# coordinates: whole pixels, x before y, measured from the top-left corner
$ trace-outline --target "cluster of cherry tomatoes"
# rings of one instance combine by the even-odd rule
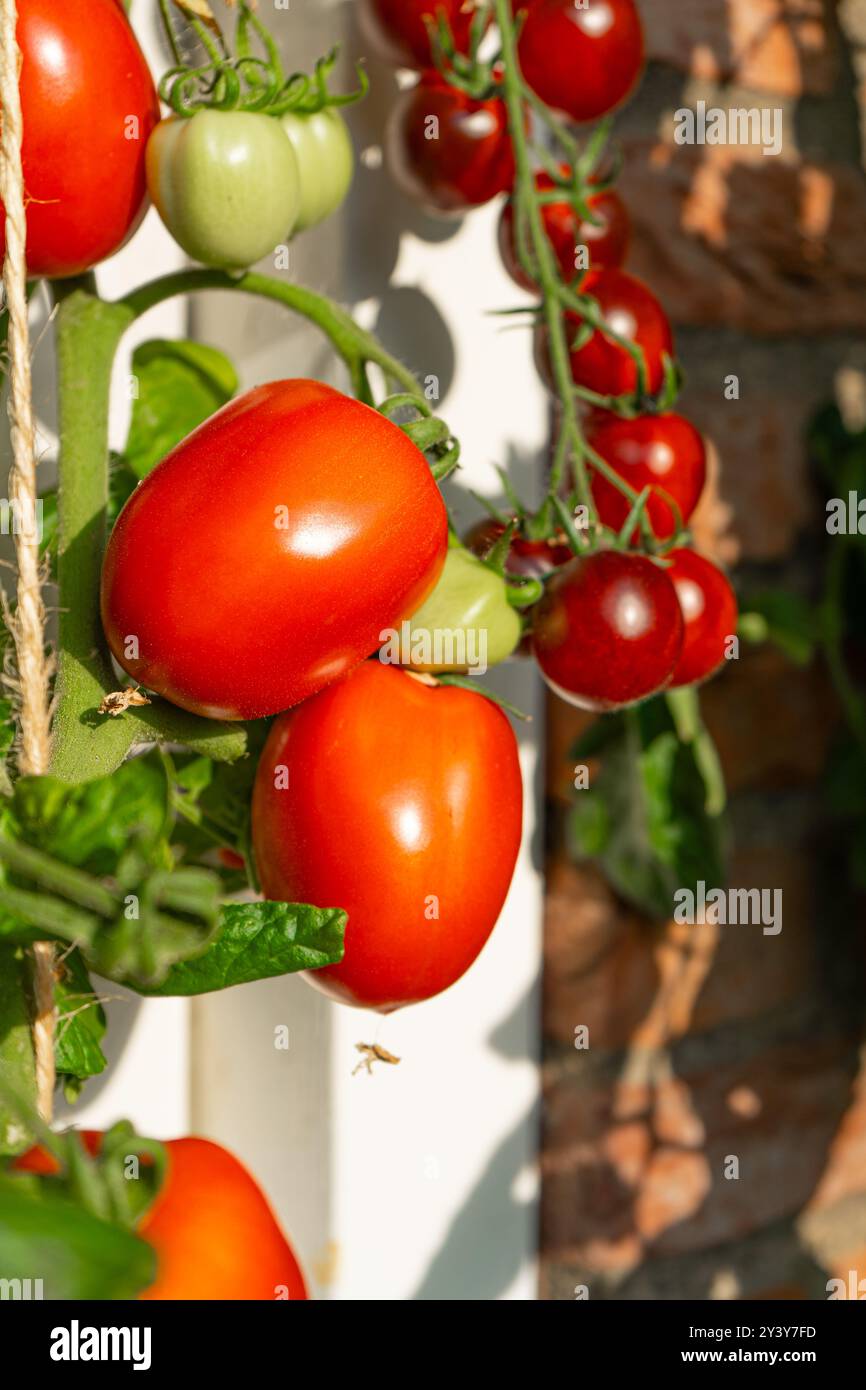
[[[601,320],[617,334],[618,342],[585,324],[577,312],[566,313],[571,376],[576,386],[603,398],[641,395],[648,409],[621,415],[598,407],[586,413],[584,431],[589,457],[599,457],[637,494],[650,489],[644,513],[657,541],[673,543],[661,562],[614,548],[575,558],[559,541],[514,540],[508,562],[513,573],[550,574],[544,598],[532,615],[533,651],[549,684],[568,700],[593,710],[612,710],[663,689],[707,679],[729,654],[738,616],[729,580],[709,561],[675,541],[696,509],[706,478],[705,448],[700,434],[684,416],[655,406],[675,347],[666,312],[646,285],[622,269],[632,233],[628,211],[615,189],[603,185],[579,208],[569,193],[571,168],[562,164],[562,199],[552,197],[558,181],[543,169],[534,176],[542,223],[564,283],[595,299]],[[417,83],[398,98],[388,127],[387,146],[392,175],[407,193],[435,214],[457,215],[507,194],[499,222],[499,248],[507,272],[522,289],[538,296],[539,286],[518,255],[514,195],[515,163],[504,99],[495,91],[484,100],[473,99],[434,69],[429,24],[435,14],[449,23],[456,52],[468,50],[473,11],[460,0],[362,1],[367,30],[388,58],[422,71]],[[540,100],[576,123],[595,120],[613,110],[634,87],[643,66],[643,34],[633,0],[590,0],[579,8],[570,0],[514,0],[514,12],[524,11],[517,50],[524,80]],[[627,526],[632,501],[600,469],[591,469],[591,494],[600,525],[618,534]],[[540,316],[535,332],[535,357],[543,382],[554,389],[545,325]],[[495,543],[497,529],[484,524],[469,540],[478,555]],[[628,345],[640,350],[644,380]]]

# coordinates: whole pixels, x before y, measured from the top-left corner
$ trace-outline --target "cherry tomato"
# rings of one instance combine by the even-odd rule
[[[631,341],[643,350],[646,367],[646,382],[649,395],[658,392],[664,382],[664,356],[673,356],[673,337],[669,322],[657,299],[641,281],[618,269],[589,272],[578,288],[597,299],[604,322],[622,338]],[[570,354],[571,372],[575,383],[603,395],[631,394],[638,388],[637,366],[626,349],[596,329],[582,346],[573,348]],[[541,376],[548,384],[551,378],[546,329],[540,325],[536,332],[536,359]],[[574,343],[582,326],[580,316],[568,312],[566,318],[570,341]]]
[[[19,0],[17,34],[22,56],[20,87],[23,122],[22,158],[27,218],[26,265],[31,276],[63,277],[80,274],[116,252],[136,230],[146,210],[145,145],[159,118],[159,102],[149,69],[121,6],[111,0]],[[5,213],[0,206],[0,258],[5,254]]]
[[[586,246],[592,269],[619,267],[625,258],[631,234],[631,221],[624,203],[613,189],[589,196],[588,204],[597,222],[586,221],[568,200],[541,205],[542,219],[564,282],[571,283],[579,272],[575,264],[577,248]],[[531,292],[537,291],[537,284],[521,265],[517,248],[513,200],[509,199],[504,206],[499,225],[499,248],[506,271],[519,286]],[[542,171],[535,178],[536,187],[542,191],[554,188],[554,180]]]
[[[575,557],[565,540],[530,540],[515,534],[511,542],[505,566],[507,572],[516,576],[542,579],[556,568],[569,562]],[[466,535],[466,545],[475,555],[485,558],[507,528],[501,523],[492,518],[477,522]]]
[[[672,581],[682,610],[684,622],[684,638],[682,650],[671,681],[672,686],[688,685],[708,679],[726,660],[728,640],[736,634],[738,615],[737,599],[727,578],[718,568],[693,550],[681,548],[670,552],[664,558],[670,562],[668,574]]]
[[[698,502],[706,480],[706,451],[701,435],[690,422],[679,414],[643,415],[631,420],[598,410],[591,415],[586,434],[587,443],[639,494],[648,484],[653,489],[645,510],[656,537],[661,540],[673,536],[678,528],[676,512],[682,525],[687,522]],[[593,469],[591,483],[593,497],[601,522],[618,532],[626,521],[631,508],[630,500],[597,471]]]
[[[468,53],[473,12],[463,0],[362,0],[360,11],[363,29],[382,56],[398,65],[423,69],[434,64],[434,56],[425,17],[435,21],[441,13],[447,19],[458,52]]]
[[[326,219],[343,203],[351,184],[354,162],[352,143],[345,121],[336,108],[330,107],[311,114],[288,112],[279,119],[292,146],[297,160],[300,182],[300,206],[294,230],[300,232]]]
[[[674,587],[666,571],[645,556],[601,550],[590,556],[576,558],[551,579],[543,599],[534,611],[533,650],[546,681],[564,700],[589,710],[604,711],[631,704],[665,687],[670,680],[683,643],[683,621]]]
[[[372,660],[274,724],[260,762],[253,797],[253,845],[263,890],[268,898],[344,908],[348,914],[344,960],[306,975],[310,983],[341,1002],[387,1011],[440,994],[464,974],[485,944],[500,914],[514,869],[521,836],[522,794],[516,739],[503,711],[480,695],[459,688],[425,684],[408,673]],[[279,768],[289,769],[287,787]]]
[[[147,177],[151,197],[171,235],[192,259],[224,269],[244,269],[275,250],[294,230],[302,205],[296,154],[278,118],[249,111],[200,110],[191,117],[171,116],[159,123],[147,146]]]
[[[206,1139],[190,1137],[166,1141],[168,1164],[165,1179],[155,1200],[138,1225],[137,1233],[157,1251],[157,1280],[138,1296],[143,1301],[201,1300],[214,1301],[308,1300],[303,1272],[266,1199],[250,1174],[230,1152]],[[55,1157],[36,1147],[14,1160],[16,1170],[51,1176],[59,1170]],[[99,1153],[103,1136],[97,1131],[81,1131],[80,1140],[91,1155]],[[131,1139],[130,1152],[136,1152]]]
[[[425,672],[484,670],[503,661],[514,652],[521,639],[522,627],[520,618],[508,599],[506,585],[502,577],[459,544],[449,548],[443,571],[434,589],[406,626],[406,641],[395,643],[400,663]]]
[[[619,105],[633,89],[642,71],[644,55],[643,29],[633,0],[538,0],[529,7],[519,39],[518,54],[524,78],[543,101],[579,122],[595,121]]]
[[[447,517],[425,457],[398,427],[374,410],[321,383],[300,379],[263,385],[229,404],[174,449],[135,490],[118,518],[107,549],[102,576],[102,618],[108,642],[117,660],[137,681],[184,708],[212,717],[247,720],[288,708],[337,678],[380,646],[382,629],[395,627],[418,608],[439,578],[447,548]]]
[[[516,171],[505,106],[499,98],[476,102],[463,92],[449,87],[437,73],[426,73],[415,87],[401,94],[392,110],[386,133],[386,147],[391,174],[406,194],[436,214],[459,215],[511,189]]]

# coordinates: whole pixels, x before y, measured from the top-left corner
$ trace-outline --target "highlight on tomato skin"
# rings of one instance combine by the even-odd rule
[[[322,383],[294,378],[255,388],[211,417],[164,458],[134,491],[112,530],[103,565],[101,602],[104,631],[115,659],[140,684],[193,713],[232,720],[256,718],[290,708],[340,676],[380,646],[380,632],[412,616],[435,586],[447,554],[447,515],[426,458],[404,432],[378,412]]]
[[[684,417],[673,412],[642,415],[632,419],[594,410],[586,423],[586,443],[639,495],[647,485],[652,488],[646,507],[646,514],[657,540],[669,539],[690,519],[700,499],[706,480],[706,448],[700,432]],[[594,467],[591,471],[591,490],[600,521],[618,533],[627,520],[632,506],[631,500]],[[633,544],[638,534],[637,526],[631,538]]]
[[[137,1227],[137,1234],[154,1248],[158,1260],[156,1281],[138,1295],[141,1301],[205,1300],[262,1301],[309,1299],[305,1278],[295,1252],[281,1230],[267,1200],[250,1173],[231,1152],[206,1138],[188,1137],[165,1141],[167,1171],[162,1187]],[[50,1176],[59,1172],[56,1158],[37,1146],[13,1161],[14,1170]],[[102,1132],[89,1130],[80,1132],[80,1141],[91,1156],[100,1153]]]
[[[437,995],[460,979],[482,950],[500,915],[515,868],[522,830],[522,785],[516,738],[508,718],[493,702],[473,692],[445,685],[428,685],[395,666],[373,659],[274,723],[259,764],[253,796],[252,840],[262,888],[266,898],[342,907],[348,914],[343,961],[305,974],[307,982],[340,1002],[387,1012]],[[290,765],[288,784],[278,773]]]
[[[516,173],[505,104],[499,97],[477,102],[462,91],[449,87],[437,72],[425,72],[417,85],[399,95],[391,112],[385,134],[386,155],[391,176],[405,194],[434,215],[458,216],[510,190]]]
[[[20,87],[23,125],[22,162],[27,201],[26,263],[30,276],[67,277],[83,273],[118,251],[136,231],[148,206],[145,170],[145,146],[160,117],[159,100],[150,70],[121,4],[106,0],[18,0],[17,36],[22,56]],[[0,259],[5,253],[5,212],[0,204]]]
[[[642,555],[608,550],[577,558],[550,579],[545,595],[533,615],[533,650],[547,684],[566,701],[585,709],[602,712],[626,706],[664,689],[670,682],[683,644],[683,620],[673,583],[663,567]]]
[[[666,553],[665,559],[682,610],[684,622],[684,638],[682,651],[673,674],[671,685],[677,687],[702,682],[718,671],[729,655],[729,642],[736,635],[738,616],[738,603],[730,582],[718,567],[695,551],[687,548],[679,548]]]

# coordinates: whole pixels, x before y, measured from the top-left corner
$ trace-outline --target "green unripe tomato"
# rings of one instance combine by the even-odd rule
[[[326,219],[342,204],[350,187],[354,164],[353,148],[345,121],[335,108],[331,107],[312,114],[289,112],[279,119],[295,153],[300,173],[300,208],[295,230],[300,232]]]
[[[442,575],[431,594],[410,620],[408,641],[403,643],[404,659],[413,669],[430,672],[482,670],[502,662],[515,650],[521,638],[522,628],[520,617],[508,601],[505,581],[476,557],[459,545],[449,549]]]
[[[151,135],[145,152],[149,193],[170,233],[190,257],[207,265],[231,270],[247,268],[286,241],[295,228],[300,206],[299,172],[294,151],[276,118],[252,112],[203,110],[189,117],[172,116],[160,122]]]

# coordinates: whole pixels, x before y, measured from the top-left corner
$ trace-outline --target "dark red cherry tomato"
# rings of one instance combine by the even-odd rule
[[[274,724],[259,764],[253,798],[253,845],[263,890],[268,898],[344,908],[348,914],[343,961],[306,974],[307,981],[342,1002],[387,1012],[442,992],[462,976],[482,949],[500,914],[512,876],[521,837],[522,784],[515,736],[503,711],[481,695],[457,688],[424,684],[398,668],[372,659]]]
[[[713,564],[691,549],[679,548],[664,557],[670,563],[667,572],[673,583],[684,617],[684,638],[682,650],[671,681],[671,686],[681,686],[703,681],[717,670],[727,658],[727,641],[737,633],[738,605],[733,589],[725,575]]]
[[[360,12],[363,29],[382,56],[395,64],[421,69],[431,66],[434,61],[426,19],[437,19],[440,13],[447,19],[458,52],[468,52],[473,11],[463,0],[362,0]]]
[[[590,294],[597,300],[605,323],[622,338],[631,341],[643,350],[646,367],[646,385],[649,395],[658,392],[664,382],[664,357],[673,355],[673,336],[669,322],[658,300],[640,280],[618,269],[589,272],[578,287],[580,292]],[[631,394],[638,388],[637,364],[625,348],[596,329],[582,346],[573,348],[570,355],[572,377],[575,383],[603,395]],[[536,359],[542,379],[549,383],[551,378],[545,327],[539,326],[536,332]],[[575,341],[583,323],[577,314],[567,313],[566,320],[571,343]]]
[[[26,260],[30,276],[65,277],[84,272],[117,251],[137,229],[147,207],[145,151],[150,133],[159,120],[159,102],[150,71],[121,5],[111,0],[19,0],[17,34],[22,59],[20,85],[23,125],[22,157],[27,219]],[[5,252],[5,213],[0,206],[0,260]]]
[[[458,215],[511,189],[515,168],[505,105],[499,98],[475,102],[463,92],[449,87],[437,73],[426,73],[415,87],[403,93],[394,106],[385,135],[389,166],[397,183],[411,198],[433,212],[446,215]]]
[[[575,264],[577,247],[587,247],[591,269],[619,267],[625,258],[631,233],[631,221],[624,203],[613,189],[589,196],[588,204],[597,222],[583,220],[573,205],[567,201],[543,204],[541,209],[544,226],[558,263],[563,280],[570,284],[579,272]],[[537,290],[537,284],[521,265],[517,249],[513,202],[509,198],[503,209],[499,225],[499,249],[506,270],[518,285],[531,292]],[[540,190],[550,190],[555,186],[552,178],[543,172],[536,175],[536,187]]]
[[[398,626],[421,605],[440,577],[447,550],[447,516],[424,455],[397,426],[373,409],[319,382],[294,379],[260,386],[231,402],[172,450],[136,488],[120,514],[107,547],[102,574],[102,620],[112,653],[135,680],[195,714],[233,719],[253,718],[287,709],[339,677],[382,644],[381,630]]]
[[[683,621],[674,587],[665,569],[645,556],[602,550],[588,557],[578,557],[552,577],[533,618],[533,650],[546,681],[562,698],[585,709],[604,711],[627,705],[655,693],[669,683],[683,643]]]
[[[643,68],[644,48],[642,25],[632,0],[537,0],[529,6],[519,41],[519,59],[525,79],[543,101],[579,122],[596,120],[619,105],[633,89]]]
[[[530,540],[515,534],[511,542],[505,566],[507,573],[517,576],[541,579],[573,558],[573,553],[564,540]],[[486,557],[504,532],[505,526],[491,517],[477,522],[466,535],[465,544],[475,554],[482,558]]]
[[[657,539],[668,539],[678,530],[677,513],[681,524],[687,522],[698,502],[706,480],[706,451],[701,435],[690,422],[678,414],[644,415],[631,420],[598,410],[590,417],[586,434],[587,443],[639,494],[648,484],[653,489],[645,510]],[[600,521],[618,532],[624,524],[632,507],[629,499],[597,471],[593,469],[591,487]]]

